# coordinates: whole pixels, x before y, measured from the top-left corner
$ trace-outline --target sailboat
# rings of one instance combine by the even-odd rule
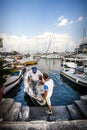
[[[49,50],[52,42],[54,32],[53,32],[48,46],[47,50],[41,57],[41,58],[48,59],[59,59],[60,57],[60,55],[59,54],[54,52],[52,53],[48,53]]]

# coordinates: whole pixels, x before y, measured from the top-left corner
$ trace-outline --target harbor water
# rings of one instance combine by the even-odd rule
[[[63,105],[68,105],[73,103],[75,101],[73,100],[78,100],[82,94],[82,93],[78,91],[71,86],[72,85],[67,83],[69,82],[65,83],[67,82],[63,82],[65,81],[61,78],[60,74],[61,60],[59,59],[40,59],[38,62],[38,64],[34,66],[38,66],[36,67],[42,71],[40,72],[46,72],[50,75],[48,76],[53,79],[54,83],[54,89],[52,97],[51,96],[52,105],[56,106]],[[24,85],[23,80],[20,85],[20,87],[17,87],[11,90],[5,97],[11,97],[15,99],[15,101],[23,103],[21,104],[23,105],[31,105],[33,104],[29,104],[29,98],[25,95],[24,90]],[[26,68],[29,69],[33,66],[29,66],[29,67]]]

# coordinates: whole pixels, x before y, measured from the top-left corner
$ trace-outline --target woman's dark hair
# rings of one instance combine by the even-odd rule
[[[43,76],[46,80],[48,78],[48,74],[47,73],[43,73]]]

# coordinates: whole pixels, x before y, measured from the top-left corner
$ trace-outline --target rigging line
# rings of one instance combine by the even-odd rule
[[[51,39],[49,43],[49,45],[47,49],[46,56],[47,54],[51,44],[51,40],[52,42],[54,31],[51,38]]]

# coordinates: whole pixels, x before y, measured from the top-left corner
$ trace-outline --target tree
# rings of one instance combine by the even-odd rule
[[[0,60],[0,88],[4,86],[2,85],[6,82],[6,78],[5,75],[10,73],[9,72],[9,71],[5,69],[3,69],[3,62],[4,61]]]

